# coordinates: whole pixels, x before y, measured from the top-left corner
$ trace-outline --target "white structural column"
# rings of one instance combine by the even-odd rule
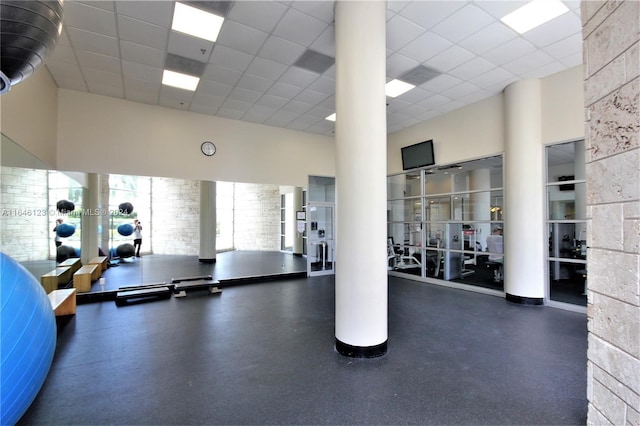
[[[216,209],[216,182],[206,181],[200,181],[200,239],[199,262],[212,263],[216,261],[216,224],[217,220]]]
[[[84,200],[81,219],[81,260],[82,264],[87,265],[94,257],[98,256],[98,248],[100,244],[98,233],[98,227],[100,223],[100,216],[101,212],[100,199],[101,182],[100,175],[95,173],[90,173],[88,176],[88,188],[83,189],[83,200]]]
[[[345,356],[362,357],[376,357],[386,353],[388,336],[386,246],[386,105],[385,86],[386,80],[385,21],[386,3],[382,1],[337,1],[335,6],[336,70],[336,168],[337,208],[336,283],[336,350]]]
[[[544,229],[545,220],[544,209],[545,192],[544,163],[544,150],[541,133],[541,91],[540,80],[534,79],[517,81],[505,89],[505,140],[504,171],[504,198],[505,202],[504,219],[504,279],[506,298],[513,302],[524,304],[543,304],[545,295],[545,267],[544,253],[548,251]]]

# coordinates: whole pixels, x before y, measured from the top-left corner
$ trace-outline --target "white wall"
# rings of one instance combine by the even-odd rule
[[[55,167],[56,155],[57,106],[58,90],[53,80],[46,69],[42,67],[24,81],[11,88],[9,92],[0,97],[0,128],[3,133],[28,151],[40,160]]]
[[[332,138],[300,132],[127,101],[119,99],[61,89],[59,93],[58,149],[57,166],[65,170],[170,177],[188,179],[306,186],[308,174],[334,176],[334,143]],[[200,151],[200,144],[206,140],[214,141],[218,152],[212,157],[206,157]]]

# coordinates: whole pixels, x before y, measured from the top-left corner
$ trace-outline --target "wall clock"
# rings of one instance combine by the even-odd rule
[[[214,155],[216,151],[216,147],[215,146],[212,142],[206,141],[202,143],[201,148],[202,153],[207,156],[212,156]]]

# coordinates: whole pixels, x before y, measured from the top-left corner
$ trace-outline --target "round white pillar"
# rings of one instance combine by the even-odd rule
[[[385,23],[386,3],[382,1],[337,1],[335,6],[336,70],[336,184],[337,190],[336,321],[336,350],[345,356],[362,357],[374,357],[386,354],[388,333],[387,324],[386,213],[386,103],[385,88],[386,78]]]
[[[216,224],[217,220],[216,209],[216,182],[206,181],[200,181],[200,238],[199,261],[205,263],[212,263],[216,261]]]
[[[98,255],[98,249],[100,242],[98,235],[98,227],[100,223],[100,197],[101,183],[100,175],[95,173],[89,173],[87,182],[89,187],[83,190],[83,206],[81,218],[81,262],[85,265],[89,264],[89,261]]]
[[[545,222],[544,209],[545,192],[544,161],[544,150],[541,133],[541,80],[529,79],[519,81],[507,87],[504,92],[505,106],[504,198],[505,202],[504,219],[504,281],[507,300],[523,304],[543,304],[545,295],[545,253],[548,248],[545,238],[544,226]]]

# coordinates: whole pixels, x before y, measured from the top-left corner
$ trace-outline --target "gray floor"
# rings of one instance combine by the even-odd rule
[[[219,296],[195,291],[184,297],[122,307],[112,302],[82,304],[66,324],[61,324],[55,358],[43,388],[19,424],[394,424],[584,424],[586,420],[586,315],[545,307],[524,307],[508,303],[502,298],[425,284],[393,277],[389,279],[389,351],[384,357],[368,360],[345,358],[334,351],[334,279],[330,276],[307,279],[290,279],[228,287]]]

